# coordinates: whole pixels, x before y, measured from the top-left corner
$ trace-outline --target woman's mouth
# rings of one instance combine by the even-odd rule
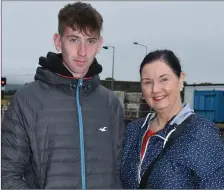
[[[165,98],[167,96],[156,96],[158,97],[153,97],[153,100],[157,102],[158,102]]]

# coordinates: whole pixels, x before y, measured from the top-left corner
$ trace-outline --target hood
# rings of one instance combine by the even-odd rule
[[[39,60],[39,65],[46,69],[50,70],[52,72],[68,77],[73,77],[73,76],[69,70],[63,65],[62,60],[62,55],[61,53],[57,54],[52,52],[48,52],[47,56],[45,57],[40,57]],[[101,73],[102,71],[102,66],[97,62],[96,58],[95,58],[87,73],[84,78],[88,78],[93,77],[93,76]]]
[[[188,104],[184,104],[182,109],[177,115],[172,118],[171,119],[168,123],[170,124],[168,125],[172,125],[176,124],[178,125],[180,124],[187,118],[192,114],[194,114],[194,110],[192,109],[191,108],[189,102]],[[149,113],[147,116],[145,121],[143,125],[142,124],[142,128],[146,125],[144,124],[151,122],[152,120],[156,115],[156,113]]]
[[[192,114],[194,114],[194,110],[192,109],[191,108],[189,103],[187,104],[185,104],[183,108],[177,115],[177,116],[174,117],[170,123],[170,125],[176,124],[179,125],[187,118]]]
[[[40,57],[39,59],[39,63],[40,67],[38,67],[35,76],[35,80],[39,80],[50,84],[60,84],[58,85],[67,84],[76,84],[78,81],[78,79],[73,77],[73,76],[69,70],[63,65],[62,60],[62,54],[58,54],[51,52],[49,52],[46,57]],[[96,58],[95,58],[87,73],[84,78],[83,77],[84,82],[92,83],[94,84],[93,86],[99,85],[100,81],[99,76],[98,74],[102,72],[102,66],[97,62]]]
[[[169,137],[175,130],[175,128],[173,131],[172,126],[176,125],[180,125],[186,119],[191,115],[194,114],[194,110],[192,109],[191,108],[189,102],[188,104],[184,104],[182,110],[175,116],[168,121],[166,125],[168,127],[166,127],[153,136],[157,136],[158,137],[164,141],[164,143],[163,147],[164,147]],[[150,114],[152,113],[149,113],[146,118],[144,124],[142,126],[142,128],[145,127],[147,128],[148,124],[146,126],[145,124],[151,122],[152,120],[156,115],[156,113]]]

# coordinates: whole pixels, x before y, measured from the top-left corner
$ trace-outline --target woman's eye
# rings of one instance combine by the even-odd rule
[[[152,82],[150,81],[145,81],[144,84],[152,84]]]
[[[161,78],[161,82],[165,82],[169,80],[167,78],[163,78],[162,80]]]

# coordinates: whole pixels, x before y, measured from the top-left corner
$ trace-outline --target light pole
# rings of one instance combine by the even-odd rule
[[[113,48],[113,54],[112,67],[112,78],[111,85],[111,89],[114,90],[114,63],[115,51],[115,47],[113,46],[103,46],[104,50],[105,49]]]
[[[148,52],[147,50],[147,46],[139,43],[137,42],[133,42],[134,45],[138,45],[144,47],[146,50],[146,57]],[[150,105],[150,112],[152,112],[152,109]]]
[[[147,54],[147,46],[144,45],[137,42],[133,42],[134,45],[138,45],[144,47],[146,50],[146,56]]]

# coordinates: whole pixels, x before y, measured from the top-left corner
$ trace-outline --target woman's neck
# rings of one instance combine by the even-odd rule
[[[176,106],[175,106],[170,110],[165,111],[161,112],[157,112],[157,115],[155,119],[154,120],[155,125],[154,125],[156,129],[157,127],[156,131],[162,130],[170,119],[172,119],[172,117],[178,114],[182,109],[182,105],[181,103],[179,104]],[[154,128],[153,132],[155,130]]]

